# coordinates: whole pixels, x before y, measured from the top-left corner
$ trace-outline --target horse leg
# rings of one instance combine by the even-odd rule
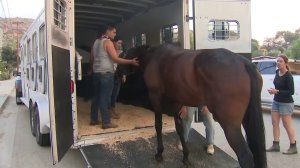
[[[174,119],[175,123],[176,131],[179,136],[183,149],[183,158],[182,162],[186,165],[187,165],[187,166],[191,164],[188,159],[189,151],[187,147],[185,138],[184,137],[184,133],[182,120],[178,113],[174,113]]]
[[[162,115],[161,111],[155,111],[155,126],[157,137],[157,152],[155,156],[155,157],[158,162],[161,162],[163,159],[162,154],[164,150],[164,148],[162,138]]]
[[[241,124],[239,125],[232,125],[224,124],[220,123],[223,128],[227,140],[229,144],[236,154],[238,158],[239,163],[242,168],[254,168],[254,163],[253,156],[242,134],[241,129]]]
[[[163,161],[162,152],[163,154],[164,148],[162,140],[162,111],[161,100],[161,96],[151,93],[149,93],[149,97],[153,106],[153,107],[155,114],[155,126],[157,137],[157,152],[155,156],[156,161],[159,162]]]

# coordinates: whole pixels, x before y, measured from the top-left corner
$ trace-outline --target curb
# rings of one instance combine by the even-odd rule
[[[1,113],[7,101],[9,95],[5,94],[6,95],[0,96],[1,97],[3,98],[1,99],[0,100],[0,111]]]

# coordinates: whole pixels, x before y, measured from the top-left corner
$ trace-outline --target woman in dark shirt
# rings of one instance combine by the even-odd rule
[[[283,125],[287,132],[290,142],[290,146],[288,150],[282,153],[285,154],[296,154],[297,150],[295,136],[295,131],[292,125],[292,115],[294,107],[294,101],[292,96],[294,93],[294,83],[292,75],[289,71],[287,64],[289,59],[284,55],[280,55],[277,59],[277,65],[278,69],[275,76],[273,83],[274,83],[275,88],[271,88],[267,91],[271,94],[274,94],[274,97],[272,105],[272,111],[271,109],[272,114],[273,136],[274,139],[273,144],[266,152],[279,152],[280,150],[279,142],[280,138],[280,130],[279,123],[281,118]]]

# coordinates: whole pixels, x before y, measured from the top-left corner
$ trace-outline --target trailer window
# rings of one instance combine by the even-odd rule
[[[38,79],[41,84],[42,82],[42,74],[43,76],[42,70],[42,66],[39,66],[38,71]]]
[[[46,54],[45,54],[46,52],[45,39],[46,41],[45,36],[45,26],[44,24],[41,28],[40,26],[39,33],[39,55],[40,59],[44,58]]]
[[[21,58],[22,62],[25,60],[26,56],[25,51],[26,51],[25,46],[23,46],[22,53],[22,60]]]
[[[163,27],[161,31],[162,43],[172,43],[177,42],[179,41],[178,34],[178,25],[171,25],[173,26],[169,26]]]
[[[27,55],[26,53],[27,57],[27,63],[30,63],[31,61],[31,41],[30,38],[27,42]]]
[[[239,22],[235,20],[210,20],[208,24],[208,38],[211,40],[235,40],[239,38],[240,34],[240,30]]]
[[[38,49],[37,46],[38,48],[37,43],[37,36],[35,32],[32,37],[32,60],[35,61],[37,60],[37,55]]]
[[[54,24],[63,30],[67,29],[66,28],[66,3],[65,5],[64,1],[60,0],[54,0]]]
[[[29,68],[26,69],[26,75],[28,81],[29,79]]]
[[[24,57],[23,61],[26,61],[27,59],[26,51],[27,47],[25,42],[23,45],[24,50],[23,51]]]
[[[23,46],[21,46],[20,59],[20,61],[23,61],[24,57],[24,51]],[[19,62],[18,61],[18,63],[19,63]]]
[[[138,34],[133,37],[133,45],[134,47],[144,45],[146,44],[146,34],[144,33],[140,33],[142,34]]]
[[[45,65],[44,68],[44,75],[43,73],[44,77],[44,83],[43,81],[44,87],[43,85],[44,89],[43,87],[43,93],[46,93],[47,91],[47,79],[48,81],[47,76],[48,78],[47,74],[48,72],[47,65]]]
[[[34,81],[34,68],[32,66],[31,71],[31,81]]]

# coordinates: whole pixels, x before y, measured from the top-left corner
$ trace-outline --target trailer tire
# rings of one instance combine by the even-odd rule
[[[30,119],[29,117],[30,121],[30,124],[31,132],[33,136],[36,136],[36,131],[35,133],[36,129],[36,122],[34,112],[34,110],[32,106],[32,102],[30,102],[29,105],[29,109]]]
[[[21,105],[23,103],[21,102],[20,102],[19,98],[16,97],[16,103],[17,105]]]
[[[18,93],[16,91],[16,104],[19,105],[23,104]]]
[[[35,111],[34,109],[36,124],[36,140],[37,144],[39,144],[41,146],[49,146],[50,144],[50,133],[46,134],[42,134],[40,131],[40,126],[39,111],[37,105],[35,109]]]

